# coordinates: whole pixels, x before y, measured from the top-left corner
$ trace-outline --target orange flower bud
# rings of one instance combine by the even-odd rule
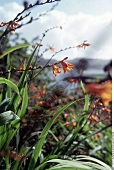
[[[53,64],[52,67],[54,76],[55,75],[56,77],[56,75],[61,73],[61,72],[57,66]]]

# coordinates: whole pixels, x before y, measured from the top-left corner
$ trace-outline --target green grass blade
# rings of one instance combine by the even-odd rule
[[[62,154],[64,154],[69,155],[71,151],[72,150],[68,150],[72,144],[74,140],[75,140],[78,135],[80,130],[83,129],[84,126],[86,121],[86,114],[89,108],[89,97],[87,93],[85,93],[86,92],[83,84],[81,80],[81,85],[82,89],[84,92],[84,94],[85,92],[84,97],[85,101],[84,106],[81,117],[77,118],[77,122],[76,120],[77,124],[76,129],[74,131],[72,136],[69,140],[66,147],[64,147]]]
[[[6,133],[7,137],[5,141],[5,143],[3,147],[3,149],[7,149],[5,148],[9,147],[10,142],[11,142],[14,137],[16,133],[18,128],[19,128],[20,124],[18,121],[17,123],[14,128],[11,123],[6,126],[7,130]],[[16,120],[15,119],[15,121],[16,121]]]
[[[18,45],[17,45],[8,49],[5,51],[4,52],[4,53],[0,55],[0,59],[7,55],[8,54],[12,52],[21,48],[27,47],[31,45],[29,44],[20,44]]]
[[[81,83],[80,81],[82,89],[85,94],[85,102],[83,112],[83,114],[87,113],[87,112],[89,108],[89,98],[88,94],[87,94],[83,84],[81,80]]]
[[[3,147],[5,142],[6,142],[7,138],[7,131],[6,126],[0,126],[0,151]]]
[[[7,65],[6,69],[9,70],[11,69],[10,56],[10,54],[8,54],[7,59]],[[10,98],[11,96],[11,89],[8,85],[7,88],[7,92],[6,90],[7,94],[6,93],[7,96],[5,97]],[[11,73],[10,72],[6,75],[6,79],[10,80],[10,77]]]
[[[12,164],[12,170],[21,170],[23,165],[23,161],[26,161],[24,160],[25,159],[21,160],[21,162],[17,160]],[[28,147],[21,149],[22,150],[18,153],[21,155],[22,154],[27,155],[25,154],[29,151],[30,147]],[[26,160],[26,157],[25,158]]]
[[[5,156],[5,161],[6,169],[9,170],[9,169],[11,165],[10,164],[10,160],[8,156]]]
[[[11,81],[4,78],[0,78],[0,84],[6,84],[7,85],[11,88],[18,94],[19,94],[19,91],[17,86]]]
[[[83,160],[87,161],[91,162],[89,161],[96,163],[96,166],[97,164],[102,166],[104,169],[105,170],[106,169],[107,170],[111,170],[110,166],[109,166],[105,163],[95,158],[89,156],[83,155],[81,155],[77,157],[77,160],[83,161],[81,160],[85,161]]]
[[[38,47],[38,45],[33,52],[28,62],[27,67],[26,68],[26,63],[24,63],[24,70],[25,68],[27,69],[23,72],[21,77],[18,83],[18,88],[20,93],[21,89],[25,86],[25,80],[27,72],[27,70],[29,67],[35,54],[36,51]],[[19,94],[18,96],[15,92],[12,98],[10,103],[9,104],[7,109],[9,110],[13,110],[15,113],[15,107],[16,109],[15,105],[17,105],[17,101],[19,100],[19,96],[18,98]]]
[[[53,162],[58,164],[46,170],[58,170],[56,169],[60,170],[67,169],[69,168],[69,170],[75,169],[78,170],[94,170],[92,169],[97,170],[111,170],[111,166],[110,168],[108,165],[101,161],[97,159],[93,158],[89,156],[82,156],[84,155],[80,156],[75,160],[69,160],[57,159],[53,159],[46,162],[49,163],[47,162],[53,163]]]
[[[27,81],[23,90],[23,97],[22,104],[21,108],[17,114],[20,118],[23,118],[26,111],[26,109],[28,105],[28,90]]]
[[[35,150],[33,152],[29,165],[28,170],[33,170],[35,166],[40,153],[43,145],[44,143],[44,141],[48,133],[48,132],[53,124],[54,122],[57,118],[63,111],[77,101],[72,101],[74,102],[71,102],[58,110],[56,114],[54,115],[52,119],[48,121],[48,122],[44,128],[39,138],[40,138],[38,142],[37,142],[35,146]]]
[[[27,69],[29,68],[33,58],[38,47],[38,45],[33,52],[27,64],[26,70],[24,71],[19,81],[18,86],[19,90],[21,88],[23,83],[28,70]]]
[[[53,159],[47,162],[55,163],[59,163],[58,164],[48,169],[49,170],[53,170],[65,168],[69,168],[70,169],[68,170],[73,169],[76,168],[74,169],[85,170],[91,170],[91,167],[87,166],[88,165],[83,165],[82,162],[81,162],[74,160],[67,160],[57,159]]]
[[[5,98],[7,99],[4,99],[0,105],[0,113],[1,113],[5,111],[5,107],[7,106],[10,101],[10,98]]]

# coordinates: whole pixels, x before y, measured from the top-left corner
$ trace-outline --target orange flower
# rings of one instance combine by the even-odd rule
[[[48,48],[53,52],[56,50],[52,47]]]
[[[87,47],[91,45],[92,44],[86,43],[87,41],[86,39],[82,44],[78,45],[77,46],[78,50],[80,48],[84,48],[84,50],[86,46]]]
[[[37,105],[38,106],[39,106],[43,107],[45,104],[45,102],[43,101],[39,101]]]
[[[90,124],[94,122],[98,122],[99,121],[98,118],[97,118],[93,115],[91,115],[88,117],[90,121]]]
[[[83,46],[81,45],[77,45],[78,50],[79,48],[83,48]]]
[[[95,108],[95,104],[94,103],[90,103],[89,107],[90,105],[90,108]]]
[[[71,70],[74,66],[75,65],[62,61],[60,63],[62,68],[65,74],[67,70],[69,73]]]
[[[67,121],[64,125],[67,129],[69,126],[70,124],[71,126],[71,122]]]
[[[16,69],[17,72],[23,72],[23,64],[22,61],[19,67],[19,68]]]
[[[93,136],[95,140],[98,140],[100,138],[100,134],[96,134]]]
[[[15,21],[10,21],[8,22],[1,22],[0,26],[7,26],[8,31],[15,31],[15,29],[20,25]]]
[[[61,141],[64,140],[64,136],[60,136],[57,138]]]
[[[69,57],[67,57],[62,60],[57,63],[62,65],[60,66],[63,70],[65,74],[67,70],[69,73],[71,70],[74,66],[74,65],[67,62],[64,62],[64,60],[65,60]]]
[[[76,122],[74,122],[76,121],[72,122],[73,127],[77,126],[76,125]]]
[[[101,84],[88,84],[86,87],[87,92],[90,92],[98,97],[100,97],[101,98],[104,105],[104,106],[108,106],[109,103],[112,99],[112,82],[111,81],[107,81]]]
[[[86,43],[84,41],[83,46],[85,50],[85,47],[87,47],[91,45],[92,44]]]
[[[55,75],[56,77],[56,75],[61,73],[61,72],[57,66],[53,64],[52,67],[54,76]]]

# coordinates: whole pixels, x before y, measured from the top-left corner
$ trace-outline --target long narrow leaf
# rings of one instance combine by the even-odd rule
[[[14,137],[16,133],[18,128],[19,128],[20,124],[19,121],[15,127],[14,129],[11,125],[12,124],[8,124],[7,129],[6,136],[7,134],[7,140],[5,140],[5,143],[3,149],[6,149],[9,145],[9,144]]]
[[[19,91],[22,91],[20,90],[24,87],[22,86],[25,86],[24,82],[25,83],[24,79],[25,80],[27,72],[27,70],[29,67],[31,63],[36,51],[38,47],[38,45],[33,52],[28,62],[27,67],[26,66],[26,62],[25,64],[24,62],[24,68],[25,70],[25,66],[27,68],[26,69],[23,73],[19,81],[18,86]],[[8,111],[9,109],[15,111],[16,107],[15,106],[15,110],[14,107],[15,103],[19,103],[16,101],[19,101],[19,98],[17,94],[15,93],[12,98],[11,101],[8,106]]]
[[[8,104],[10,102],[10,98],[5,98],[7,99],[4,99],[0,105],[0,113],[4,112],[5,108]]]
[[[44,128],[39,138],[40,138],[38,142],[37,142],[35,146],[35,150],[33,152],[29,165],[28,170],[33,170],[35,166],[40,153],[43,145],[44,143],[44,141],[48,133],[48,132],[53,124],[54,122],[57,118],[63,111],[74,103],[76,102],[74,101],[72,102],[71,102],[58,110],[56,114],[54,115],[52,119],[48,121],[48,122]]]
[[[4,112],[0,114],[0,126],[5,125],[11,121],[14,120],[20,119],[16,114],[11,111],[6,111],[8,112]]]
[[[84,165],[80,162],[75,160],[76,161],[72,160],[73,161],[67,160],[58,159],[54,159],[47,162],[51,162],[58,163],[58,164],[48,169],[51,170],[59,169],[63,168],[67,168],[71,169],[74,168],[82,170],[91,170],[91,167],[90,167],[86,165]]]
[[[20,118],[24,118],[23,117],[26,111],[26,109],[28,105],[28,92],[27,83],[26,83],[24,88],[23,91],[23,97],[22,104],[21,108],[17,114]]]
[[[19,81],[18,86],[19,90],[22,86],[23,81],[24,82],[25,77],[27,73],[27,69],[29,68],[33,58],[38,47],[38,45],[34,50],[27,64],[26,70],[24,71]]]
[[[0,151],[3,147],[5,142],[6,142],[7,138],[7,132],[8,132],[6,128],[6,126],[0,126]]]
[[[0,58],[2,58],[8,54],[12,52],[21,48],[27,47],[31,45],[29,44],[20,44],[16,46],[10,48],[5,51],[4,52],[1,56],[0,54]]]
[[[8,54],[7,59],[7,65],[6,69],[9,70],[11,69],[10,56],[10,54]],[[11,96],[11,89],[8,85],[7,87],[7,91],[5,92],[7,92],[7,96],[5,97],[10,98]],[[6,75],[6,79],[10,80],[10,77],[11,73],[10,72]]]
[[[105,169],[110,170],[112,169],[105,163],[95,158],[89,156],[83,155],[79,155],[81,156],[77,156],[77,160],[83,160],[88,161],[86,160],[91,161],[92,161],[104,167]]]
[[[83,170],[81,169],[86,170],[94,170],[92,169],[99,170],[111,170],[111,166],[110,168],[108,165],[101,161],[97,159],[93,158],[89,156],[82,156],[84,155],[80,156],[75,160],[67,160],[57,159],[53,159],[46,162],[49,163],[47,162],[53,163],[53,162],[58,164],[50,168],[46,170],[61,170],[70,168],[68,169],[71,170],[75,168],[75,170]],[[37,168],[34,170],[38,170]]]
[[[87,94],[83,84],[81,80],[81,85],[82,89],[85,94],[85,102],[83,112],[84,115],[88,110],[89,106],[89,98],[88,94]]]
[[[11,81],[4,78],[0,78],[0,84],[6,84],[7,85],[11,88],[18,94],[19,94],[19,91],[17,86]]]

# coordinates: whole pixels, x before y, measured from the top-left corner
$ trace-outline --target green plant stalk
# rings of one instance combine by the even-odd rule
[[[68,155],[71,151],[67,149],[70,148],[71,145],[78,135],[79,133],[84,127],[86,116],[86,114],[89,108],[89,97],[87,93],[85,93],[86,92],[84,86],[82,82],[81,81],[81,86],[84,92],[85,94],[84,99],[85,97],[85,102],[84,107],[81,118],[80,117],[78,122],[80,123],[77,123],[76,130],[74,130],[74,132],[71,138],[67,144],[67,145],[63,150],[61,154],[64,155],[64,154]]]
[[[10,54],[8,54],[7,59],[7,68],[6,66],[7,70],[9,70],[11,69],[10,62]],[[7,87],[7,98],[10,98],[11,96],[11,89],[8,85]],[[10,72],[6,75],[6,79],[10,80],[10,77],[11,73]]]
[[[2,126],[0,126],[0,149],[1,151],[7,139],[7,132],[6,125]]]
[[[28,62],[27,66],[27,68],[24,63],[24,69],[26,67],[26,69],[23,73],[19,81],[18,85],[19,93],[23,87],[23,85],[26,75],[28,71],[27,69],[29,68],[33,58],[38,47],[38,45],[34,50]],[[15,113],[16,109],[15,107],[14,109],[15,104],[19,102],[16,102],[20,99],[17,97],[19,97],[15,92],[12,98],[10,103],[9,104],[7,109],[10,110],[14,111]]]
[[[20,124],[19,121],[16,125],[16,128],[12,127],[12,125],[10,123],[7,128],[10,129],[8,133],[7,131],[7,138],[5,142],[4,147],[3,149],[7,148],[9,145],[9,144],[17,131],[18,127],[19,129]]]
[[[5,160],[6,170],[10,170],[10,164],[9,157],[7,156],[5,156]]]
[[[23,89],[23,98],[21,106],[21,110],[20,108],[17,114],[20,118],[23,118],[25,114],[27,106],[28,106],[28,89],[27,82],[26,80],[25,85]]]
[[[36,144],[35,146],[35,150],[33,151],[32,156],[30,160],[29,167],[28,165],[28,170],[33,170],[36,164],[38,158],[40,154],[42,147],[44,143],[44,141],[47,135],[49,130],[53,124],[54,122],[57,118],[63,111],[77,101],[72,101],[74,102],[71,102],[58,110],[56,114],[54,115],[52,119],[48,121],[48,122],[44,128],[39,138],[39,140]]]
[[[56,154],[60,153],[62,155],[63,154],[62,150],[63,150],[63,142],[65,141],[67,137],[65,137],[64,141],[62,141],[58,143],[57,144],[51,153],[52,154]],[[71,134],[71,133],[74,134],[75,132],[74,128],[72,128],[68,134],[67,135],[67,136]],[[79,98],[81,99],[77,99],[76,102],[77,104],[77,101],[80,101],[84,99],[85,98]],[[63,124],[58,126],[60,126],[64,129],[62,130],[65,130],[65,128]],[[64,152],[66,153],[68,151],[68,147]],[[74,133],[73,131],[74,129]],[[75,115],[75,114],[74,113],[74,115]],[[60,122],[59,123],[60,125]],[[61,149],[61,148],[62,148],[62,149]]]
[[[2,137],[1,142],[2,142],[0,147],[5,149],[5,148],[9,146],[9,144],[14,136],[16,132],[20,125],[19,121],[13,121],[11,126],[10,124],[5,127],[6,129],[6,130],[2,127],[3,128],[2,131],[0,131],[1,132],[4,134],[1,136],[0,137]],[[21,93],[22,93],[22,89],[24,89],[24,96],[22,97],[26,97],[26,101],[25,99],[26,104],[27,105],[24,105],[25,103],[23,103],[21,109],[22,113],[18,115],[21,117],[25,114],[25,110],[28,103],[27,90],[27,85],[28,84],[24,83],[24,87],[23,84],[23,83],[26,77],[27,71],[26,69],[25,72],[24,71],[19,81],[18,88]],[[7,108],[7,110],[11,109],[17,111],[18,104],[20,100],[20,95],[22,94],[18,95],[15,92]],[[31,64],[32,58],[33,58],[37,48],[37,46],[30,58],[28,62],[27,68],[29,68],[30,64]],[[8,82],[10,80],[6,80],[7,83]],[[13,124],[13,128],[12,126]],[[14,127],[15,125],[15,129]],[[5,131],[5,135],[4,133]],[[26,65],[25,66],[26,68]],[[3,80],[4,82],[4,79]],[[23,100],[24,102],[24,99]]]
[[[0,55],[0,59],[7,55],[8,54],[12,52],[21,48],[27,47],[31,45],[29,44],[19,44],[19,45],[12,47],[11,47],[5,51],[4,52],[4,53]]]
[[[12,170],[18,170],[16,169],[20,170],[22,169],[22,167],[23,161],[27,158],[25,157],[24,159],[20,161],[16,160],[12,165]],[[19,153],[20,154],[22,154],[26,155],[26,154],[29,150],[29,148],[23,148]]]
[[[59,157],[56,155],[52,155],[45,157],[43,161],[39,166],[34,169],[35,170],[40,170],[44,169],[45,166],[48,161],[53,159],[57,159]]]
[[[18,96],[19,94],[19,89],[18,88],[13,82],[9,80],[4,78],[0,78],[0,84],[5,84],[11,88],[15,91]]]

